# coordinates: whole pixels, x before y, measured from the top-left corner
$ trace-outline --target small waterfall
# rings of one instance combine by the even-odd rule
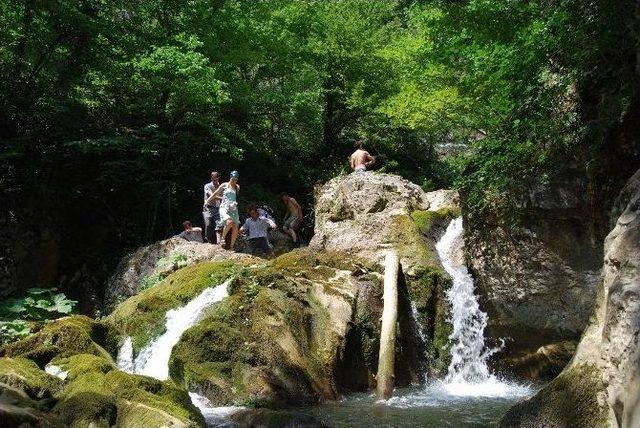
[[[221,427],[234,426],[233,424],[228,423],[227,418],[233,414],[246,409],[245,407],[235,406],[227,406],[219,407],[213,406],[207,398],[194,392],[189,392],[189,395],[193,404],[200,410],[209,426]]]
[[[139,355],[133,360],[133,349],[131,338],[127,338],[121,348],[118,357],[118,366],[121,370],[153,377],[160,380],[166,380],[169,376],[169,369],[168,364],[173,347],[177,344],[182,334],[197,322],[207,308],[228,296],[228,286],[231,279],[215,287],[209,287],[183,307],[170,310],[166,313],[166,331],[140,351]]]
[[[127,337],[121,347],[118,353],[117,360],[117,365],[119,369],[125,372],[130,373],[135,373],[135,366],[133,356],[133,345],[131,337]]]
[[[484,331],[487,325],[488,315],[480,309],[477,297],[474,293],[474,282],[464,263],[463,251],[464,247],[462,218],[458,218],[451,221],[444,235],[435,246],[443,266],[453,281],[452,287],[447,291],[447,298],[451,305],[451,320],[453,331],[450,337],[453,343],[451,349],[451,362],[444,382],[445,390],[454,395],[485,396],[496,396],[521,394],[526,391],[522,386],[510,385],[499,380],[490,372],[487,362],[489,358],[498,349],[489,349],[485,346],[484,337]]]

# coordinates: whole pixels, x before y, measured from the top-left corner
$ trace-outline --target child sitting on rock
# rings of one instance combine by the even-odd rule
[[[276,224],[268,218],[259,216],[258,210],[255,206],[251,206],[248,210],[249,218],[247,218],[244,224],[240,229],[241,233],[247,234],[247,242],[248,252],[254,255],[256,251],[260,251],[270,257],[274,256],[274,250],[268,240],[268,232],[270,228],[275,228]]]

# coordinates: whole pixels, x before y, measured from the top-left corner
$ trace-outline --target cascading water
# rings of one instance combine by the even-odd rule
[[[197,322],[207,308],[228,296],[228,287],[230,279],[217,286],[208,288],[183,307],[170,310],[167,312],[165,321],[166,331],[140,351],[137,357],[133,360],[133,349],[131,339],[127,338],[121,348],[118,357],[118,367],[123,371],[150,376],[162,380],[168,379],[169,369],[168,365],[172,349],[178,342],[183,333]]]
[[[166,313],[165,321],[166,331],[143,349],[134,360],[133,344],[131,338],[127,337],[120,348],[117,359],[118,368],[126,372],[145,375],[164,380],[169,377],[169,360],[173,348],[178,342],[183,333],[197,322],[208,308],[228,296],[228,289],[231,279],[215,287],[210,287],[206,289],[183,307],[170,310]],[[213,426],[223,426],[224,419],[234,412],[243,409],[239,407],[215,407],[204,397],[190,391],[190,397],[195,406],[199,408],[208,423]]]
[[[463,229],[462,218],[458,218],[451,221],[444,235],[435,246],[443,266],[452,279],[452,285],[446,295],[451,307],[451,322],[454,330],[450,336],[452,341],[451,354],[451,362],[444,382],[445,390],[454,395],[487,396],[498,396],[527,393],[528,388],[503,382],[496,378],[490,371],[487,363],[488,359],[497,349],[486,348],[484,340],[484,331],[487,325],[488,315],[480,309],[477,297],[474,293],[474,281],[464,264],[463,251]]]

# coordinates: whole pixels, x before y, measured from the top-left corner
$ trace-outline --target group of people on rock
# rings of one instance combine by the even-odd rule
[[[203,213],[204,229],[195,226],[188,220],[183,223],[184,230],[177,236],[189,241],[204,242],[219,245],[224,248],[234,249],[239,235],[246,235],[246,248],[249,253],[261,252],[269,256],[274,256],[274,250],[269,240],[269,231],[277,226],[268,208],[250,205],[247,211],[247,218],[241,228],[237,199],[240,189],[238,171],[231,171],[228,182],[220,183],[220,173],[214,170],[210,176],[211,180],[204,185]],[[303,218],[302,209],[298,202],[287,193],[283,191],[281,198],[286,208],[286,213],[283,224],[283,229],[293,240],[296,245],[299,241],[297,231]]]
[[[229,182],[220,183],[220,174],[216,171],[211,172],[211,181],[204,185],[203,217],[204,221],[204,238],[202,228],[193,226],[188,220],[183,223],[184,230],[178,236],[189,241],[206,242],[219,245],[224,248],[234,249],[237,239],[240,234],[246,235],[246,244],[248,252],[253,253],[259,251],[269,256],[274,256],[274,250],[269,240],[269,231],[277,226],[272,216],[264,207],[250,206],[247,211],[248,216],[241,228],[237,199],[240,189],[238,171],[233,170],[230,174]],[[303,218],[302,209],[299,203],[284,191],[280,197],[286,208],[286,212],[283,222],[283,230],[292,238],[294,243],[299,244],[298,230]],[[354,146],[355,151],[351,155],[349,159],[350,167],[355,174],[364,172],[375,163],[375,158],[366,151],[362,142],[358,141]],[[230,239],[226,247],[228,235]]]

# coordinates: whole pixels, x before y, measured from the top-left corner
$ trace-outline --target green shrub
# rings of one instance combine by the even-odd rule
[[[9,320],[21,319],[37,321],[52,319],[72,313],[77,301],[67,299],[63,293],[56,293],[57,288],[29,288],[25,297],[8,299],[0,304],[0,319]]]
[[[30,329],[28,325],[25,321],[21,320],[10,320],[8,321],[0,321],[0,344],[12,342],[21,339],[25,337],[30,333]]]

